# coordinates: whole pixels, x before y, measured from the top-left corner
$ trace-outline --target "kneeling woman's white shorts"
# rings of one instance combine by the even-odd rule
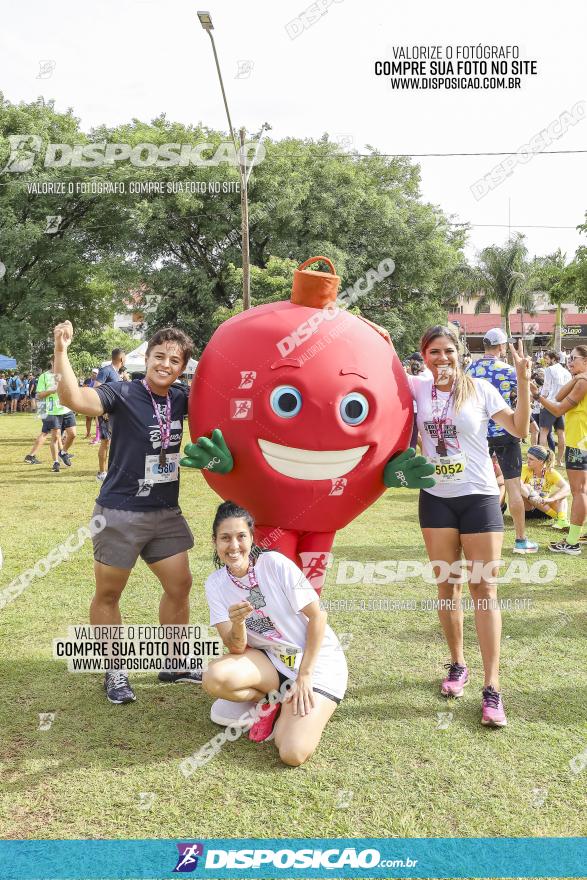
[[[344,698],[348,681],[348,670],[344,650],[339,646],[335,648],[320,652],[314,670],[312,680],[314,691],[325,696],[338,704]],[[283,671],[286,667],[275,658],[270,651],[264,651],[278,671],[280,687],[287,679],[295,680],[298,674],[296,670]]]

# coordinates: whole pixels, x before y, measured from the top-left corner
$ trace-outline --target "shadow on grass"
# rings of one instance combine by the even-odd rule
[[[8,793],[26,790],[51,778],[80,770],[126,771],[147,766],[170,764],[166,771],[183,780],[179,764],[198,751],[222,731],[221,727],[212,723],[209,716],[213,699],[198,685],[172,685],[159,683],[155,673],[129,676],[137,698],[135,703],[114,706],[105,699],[102,674],[69,674],[58,661],[35,661],[4,663],[7,687],[3,689],[3,698],[12,708],[10,716],[5,705],[1,711],[4,719],[0,758],[11,771],[3,777],[3,790]],[[245,760],[250,771],[261,773],[270,769],[289,770],[280,762],[274,743],[255,744],[244,735],[234,743],[228,742],[222,748],[222,759],[238,766]],[[56,713],[51,727],[45,731],[38,730],[40,713]],[[344,723],[342,706],[328,729]],[[342,738],[345,732],[341,726],[335,735]],[[30,768],[34,764],[47,765],[39,770]]]
[[[483,681],[482,671],[480,668],[461,699],[446,698],[440,692],[441,675],[425,680],[409,680],[405,678],[398,682],[383,682],[379,685],[353,687],[351,694],[352,702],[345,707],[346,718],[362,717],[369,720],[374,718],[391,721],[408,720],[412,718],[434,718],[436,712],[447,711],[458,712],[459,721],[472,729],[478,730],[480,725],[481,690]],[[547,720],[550,727],[567,726],[575,727],[587,718],[587,687],[558,687],[549,691],[541,688],[529,689],[525,675],[522,686],[518,685],[514,676],[509,677],[509,671],[503,671],[504,679],[507,683],[504,701],[510,717],[519,723],[542,724]],[[419,705],[421,697],[418,692],[430,695],[430,701],[425,705]],[[379,702],[369,702],[369,697],[379,697]],[[413,702],[405,701],[410,694],[414,694]]]
[[[34,481],[30,483],[33,486],[40,483],[54,483],[59,478],[56,474],[49,476],[51,472],[51,465],[46,463],[45,467],[41,466],[36,466]],[[70,476],[82,478],[95,478],[97,471],[97,465],[95,470],[76,470],[62,466],[58,474],[67,474]],[[22,478],[17,478],[13,479],[8,479],[2,478],[2,485],[22,484]],[[91,504],[88,504],[88,511],[91,507]]]
[[[178,765],[222,731],[208,719],[212,700],[199,686],[160,684],[154,674],[130,675],[138,701],[121,707],[109,704],[104,695],[102,675],[69,674],[57,660],[7,661],[3,678],[4,728],[0,753],[11,773],[3,778],[5,791],[22,791],[51,777],[81,769],[124,770],[160,764],[169,764],[168,773],[181,775]],[[366,685],[353,685],[333,718],[326,735],[345,738],[349,722],[371,725],[375,722],[411,722],[433,726],[436,712],[457,711],[459,723],[472,730],[479,730],[481,670],[461,701],[448,701],[439,694],[440,673],[426,678],[404,675],[401,680],[382,679]],[[504,671],[508,683],[506,704],[511,723],[542,724],[547,718],[550,727],[576,726],[587,713],[587,687],[528,688],[527,676],[521,686]],[[273,744],[268,743],[260,747],[243,738],[222,748],[223,760],[238,765],[246,758],[247,767],[254,772],[282,768]],[[39,713],[55,712],[55,718],[49,730],[39,731]]]

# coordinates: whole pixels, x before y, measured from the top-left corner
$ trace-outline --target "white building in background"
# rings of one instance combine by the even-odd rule
[[[459,327],[469,349],[473,356],[479,356],[483,351],[483,336],[491,328],[502,325],[499,307],[493,303],[485,306],[479,313],[475,315],[475,307],[480,297],[474,296],[468,299],[462,296],[448,307],[448,319]],[[547,293],[537,291],[532,294],[534,306],[532,313],[522,313],[517,309],[510,313],[510,325],[513,338],[522,336],[531,343],[533,350],[537,350],[552,347],[554,334],[556,315],[556,306],[550,304]],[[562,303],[562,349],[568,353],[577,344],[587,342],[587,313],[580,313],[575,303]]]
[[[114,328],[129,334],[137,339],[143,340],[146,336],[145,328],[147,315],[156,308],[157,297],[147,295],[144,288],[131,292],[129,299],[126,303],[127,307],[125,311],[118,313],[114,316]]]

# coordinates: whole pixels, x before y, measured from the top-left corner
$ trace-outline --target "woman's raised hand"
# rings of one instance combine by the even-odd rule
[[[509,347],[512,355],[514,367],[515,367],[518,380],[522,379],[528,381],[531,379],[532,367],[532,361],[530,357],[525,355],[523,341],[521,337],[518,341],[517,352],[514,345],[510,342]]]

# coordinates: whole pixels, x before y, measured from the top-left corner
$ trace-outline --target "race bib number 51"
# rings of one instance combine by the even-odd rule
[[[279,657],[283,664],[290,669],[298,669],[300,665],[302,657],[302,652],[291,648],[284,649],[282,646],[272,649],[275,656]]]
[[[145,474],[144,478],[146,482],[155,483],[159,483],[177,481],[178,479],[180,452],[166,454],[166,462],[163,466],[159,462],[159,455],[150,455],[145,457]]]

